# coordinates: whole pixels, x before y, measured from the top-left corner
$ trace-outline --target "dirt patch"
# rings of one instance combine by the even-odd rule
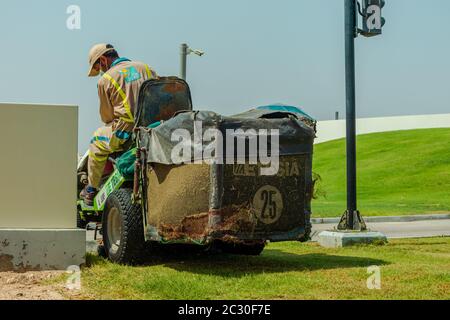
[[[246,233],[253,233],[257,225],[257,219],[251,206],[245,204],[240,206],[236,205],[230,206],[222,210],[222,216],[223,222],[219,225],[215,227],[216,230],[220,230],[224,232],[239,233],[241,232]]]
[[[183,219],[182,224],[182,231],[189,234],[200,235],[204,234],[207,228],[208,224],[209,217],[209,213],[202,213],[202,214],[190,216]]]
[[[28,272],[24,273],[4,272],[0,272],[0,300],[63,300],[66,298],[61,294],[65,289],[62,284],[60,285],[52,285],[42,284],[46,281],[59,276],[64,272],[56,271],[42,271],[38,272]]]
[[[208,212],[196,215],[190,216],[183,219],[181,225],[172,225],[164,224],[160,225],[159,229],[160,235],[166,239],[174,240],[181,239],[191,239],[200,240],[206,235],[209,216]]]
[[[213,231],[222,233],[225,238],[230,242],[238,242],[239,240],[235,235],[239,233],[246,233],[253,234],[257,225],[257,219],[250,205],[242,205],[238,206],[231,206],[221,209],[220,212],[222,222],[210,229],[208,227],[209,213],[203,213],[185,217],[180,225],[168,224],[161,224],[158,230],[161,236],[167,240],[179,240],[183,239],[200,240]]]

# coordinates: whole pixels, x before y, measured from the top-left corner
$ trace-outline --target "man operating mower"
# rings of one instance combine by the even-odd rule
[[[98,82],[98,92],[100,103],[100,111],[101,121],[106,124],[95,132],[89,147],[88,172],[88,184],[80,195],[87,206],[91,206],[98,191],[109,155],[123,150],[123,146],[131,136],[134,125],[134,116],[138,101],[138,96],[141,85],[147,80],[159,77],[147,64],[119,57],[118,53],[111,44],[97,44],[89,51],[89,61],[90,67],[88,77],[102,76]]]

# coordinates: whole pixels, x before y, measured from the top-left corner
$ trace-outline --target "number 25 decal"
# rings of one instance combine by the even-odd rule
[[[272,224],[276,222],[280,217],[282,213],[283,209],[283,201],[281,192],[276,188],[270,185],[266,185],[259,189],[256,193],[253,199],[253,205],[257,218],[262,222],[266,224]]]
[[[276,203],[273,199],[273,196],[276,195],[276,192],[271,190],[263,190],[261,193],[261,199],[263,202],[263,206],[261,214],[262,219],[274,219],[276,216],[277,208]]]

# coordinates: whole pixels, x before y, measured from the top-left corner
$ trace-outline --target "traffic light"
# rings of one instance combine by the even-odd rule
[[[382,9],[385,5],[385,0],[363,0],[363,10],[362,8],[363,21],[362,30],[361,34],[367,37],[377,36],[382,34],[382,28],[385,24],[385,20],[382,16]]]

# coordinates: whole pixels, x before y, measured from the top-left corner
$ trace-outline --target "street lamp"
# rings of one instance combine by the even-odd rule
[[[367,230],[366,226],[357,208],[356,161],[356,147],[355,84],[355,38],[360,34],[366,37],[376,36],[381,34],[385,21],[381,14],[381,10],[385,4],[385,0],[362,0],[363,7],[361,11],[361,5],[358,0],[345,0],[345,26],[346,90],[346,142],[347,164],[347,209],[342,218],[338,226],[338,230]],[[358,29],[358,13],[363,17],[362,21],[363,29]]]
[[[385,22],[381,15],[381,10],[385,3],[385,0],[362,0],[363,7],[361,10],[361,4],[356,0],[344,0],[345,4],[345,55],[346,95],[346,141],[347,163],[347,208],[338,225],[337,230],[329,231],[324,231],[319,234],[319,244],[325,247],[330,247],[334,248],[339,247],[349,246],[360,243],[373,243],[377,241],[386,242],[387,240],[386,236],[379,232],[371,231],[367,231],[367,228],[357,208],[356,177],[356,124],[355,107],[356,103],[355,98],[355,38],[360,34],[366,37],[376,36],[382,33],[381,29]],[[363,18],[363,29],[358,29],[358,12]]]
[[[360,219],[357,209],[356,182],[356,137],[355,96],[355,53],[354,40],[357,36],[357,29],[356,0],[345,0],[345,46],[346,68],[346,143],[347,165],[347,209],[339,226],[339,229],[353,230],[357,229],[355,225]]]
[[[191,49],[186,43],[182,43],[180,49],[181,58],[180,71],[180,75],[182,79],[186,80],[186,70],[187,60],[187,56],[192,53],[196,55],[202,57],[205,53],[205,52],[201,50],[196,49],[198,50]]]

